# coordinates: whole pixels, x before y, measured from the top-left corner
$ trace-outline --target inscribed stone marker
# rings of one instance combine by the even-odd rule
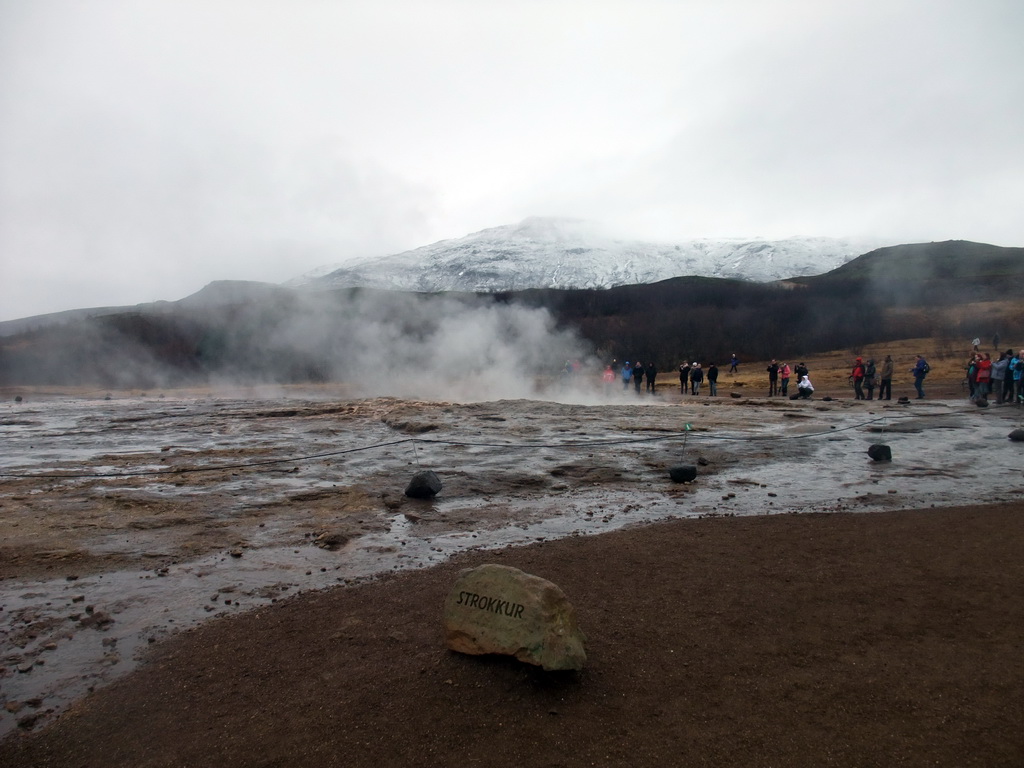
[[[546,670],[580,670],[585,662],[584,635],[578,626],[574,609],[560,588],[551,582],[508,566],[486,564],[460,573],[445,602],[444,621],[447,646],[452,650],[469,654],[494,654],[511,655],[524,662],[540,666]]]

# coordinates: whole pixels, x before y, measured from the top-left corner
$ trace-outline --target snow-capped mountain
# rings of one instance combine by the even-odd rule
[[[322,267],[287,284],[315,288],[365,287],[409,291],[493,292],[537,288],[606,288],[621,285],[650,283],[678,276],[709,276],[765,282],[799,276],[822,274],[886,243],[864,239],[796,238],[775,241],[699,239],[670,244],[618,240],[601,235],[593,225],[583,221],[532,217],[514,225],[497,227],[388,256],[349,262],[334,269]]]

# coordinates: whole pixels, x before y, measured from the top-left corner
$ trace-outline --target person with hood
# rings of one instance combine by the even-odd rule
[[[729,373],[734,374],[738,372],[738,357],[734,352],[731,357]]]
[[[894,363],[890,355],[887,354],[883,363],[880,374],[880,384],[879,388],[878,399],[891,400],[892,388],[892,381],[894,370]]]
[[[853,384],[856,400],[861,400],[865,399],[864,393],[862,387],[865,375],[865,370],[862,358],[857,356],[851,375],[851,379]]]
[[[630,361],[625,361],[621,373],[624,390],[628,390],[632,374],[633,369],[629,362]]]
[[[799,398],[811,399],[814,389],[807,375],[802,375],[798,383],[797,394]]]
[[[874,389],[876,385],[876,380],[877,372],[874,359],[869,357],[864,367],[864,386],[866,390],[866,400],[873,400]]]
[[[693,362],[690,373],[691,387],[691,395],[695,396],[699,394],[700,387],[704,377],[702,368],[698,362]]]
[[[632,372],[632,377],[636,394],[638,395],[642,393],[642,389],[644,374],[644,368],[642,362],[637,361],[634,365]]]
[[[690,366],[687,362],[680,366],[680,373],[679,375],[682,396],[686,394],[690,375]]]
[[[646,379],[646,391],[654,395],[656,391],[655,386],[655,381],[657,373],[657,369],[655,363],[649,362],[646,367],[645,371]]]

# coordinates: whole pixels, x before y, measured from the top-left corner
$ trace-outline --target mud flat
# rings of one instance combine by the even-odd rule
[[[770,401],[753,398],[687,400],[662,396],[582,405],[523,400],[467,404],[380,399],[347,401],[283,392],[274,398],[173,395],[162,397],[28,397],[0,409],[0,436],[4,442],[0,503],[0,735],[38,728],[85,694],[124,675],[165,638],[218,617],[247,614],[327,586],[360,584],[383,574],[441,564],[462,553],[582,536],[668,520],[804,513],[872,512],[1019,501],[1024,485],[1022,448],[1005,437],[1021,421],[1019,408],[980,409],[959,401],[926,401],[920,404]],[[434,469],[445,486],[434,501],[407,500],[402,492],[413,472]],[[695,483],[673,484],[667,470],[682,463],[699,467]],[[870,461],[866,447],[882,441],[892,447],[892,463]]]

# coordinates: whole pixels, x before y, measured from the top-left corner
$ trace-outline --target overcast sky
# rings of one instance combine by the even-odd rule
[[[1024,3],[1019,0],[664,0],[278,0],[125,0],[0,0],[0,320],[74,308],[181,298],[217,278],[276,282],[355,256],[384,255],[536,215],[587,218],[632,238],[670,241],[700,237],[877,236],[898,242],[963,239],[1024,247]]]

